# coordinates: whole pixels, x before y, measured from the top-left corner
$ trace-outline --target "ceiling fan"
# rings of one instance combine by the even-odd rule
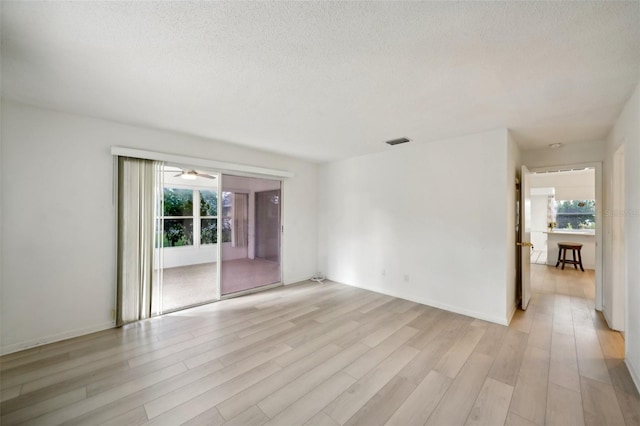
[[[175,177],[181,177],[182,179],[189,180],[194,180],[198,177],[201,177],[211,179],[216,179],[216,177],[212,175],[204,173],[199,172],[195,170],[182,170],[181,172],[174,176]]]

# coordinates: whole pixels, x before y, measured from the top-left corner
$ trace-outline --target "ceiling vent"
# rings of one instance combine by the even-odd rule
[[[387,141],[385,143],[392,146],[405,143],[410,142],[410,139],[409,139],[405,137],[401,138]]]

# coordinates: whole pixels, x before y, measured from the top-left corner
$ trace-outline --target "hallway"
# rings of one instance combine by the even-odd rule
[[[624,341],[620,333],[608,329],[603,316],[594,309],[594,270],[588,270],[584,273],[573,269],[560,270],[550,266],[532,265],[532,300],[526,312],[518,310],[509,328],[510,333],[519,332],[528,333],[528,338],[514,339],[513,354],[523,358],[510,406],[507,424],[528,424],[525,419],[539,425],[547,424],[634,425],[640,424],[640,399],[624,363]]]

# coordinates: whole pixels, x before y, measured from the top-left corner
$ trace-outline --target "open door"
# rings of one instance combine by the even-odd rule
[[[520,279],[521,287],[521,309],[526,310],[531,297],[531,276],[530,272],[531,252],[533,245],[530,241],[531,235],[531,206],[530,173],[526,166],[522,166],[520,182],[520,210],[519,241],[516,243],[520,250],[521,266],[520,271],[521,275]]]

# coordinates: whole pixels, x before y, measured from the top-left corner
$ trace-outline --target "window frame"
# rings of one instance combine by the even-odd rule
[[[202,219],[215,219],[218,227],[220,222],[220,205],[217,206],[217,216],[210,215],[204,216],[200,214],[200,202],[201,196],[200,191],[206,191],[215,192],[219,204],[220,197],[217,188],[206,188],[190,185],[183,185],[172,183],[163,185],[163,204],[164,206],[164,193],[165,189],[173,189],[190,190],[192,198],[192,215],[188,216],[165,216],[163,207],[162,214],[158,219],[162,221],[163,227],[163,232],[162,241],[164,242],[165,235],[164,226],[165,220],[175,220],[188,219],[192,220],[192,244],[176,246],[161,246],[165,250],[169,249],[173,250],[176,249],[210,247],[219,244],[219,240],[215,243],[202,243],[201,226]],[[219,230],[217,230],[216,241],[218,238]]]
[[[196,229],[194,212],[195,208],[194,201],[194,190],[189,187],[168,185],[164,185],[163,188],[162,216],[159,218],[162,222],[163,233],[162,238],[162,247],[165,249],[172,249],[184,247],[194,247],[196,242],[195,239]],[[165,216],[164,202],[165,198],[165,190],[170,189],[184,190],[191,191],[191,198],[192,204],[191,215],[179,216]],[[164,241],[166,236],[166,229],[167,229],[165,225],[167,220],[191,220],[192,224],[192,239],[191,244],[187,244],[176,246],[168,246],[164,245]]]
[[[580,228],[582,227],[571,228],[556,226],[556,230],[573,231],[577,231],[595,229],[597,221],[596,222],[597,214],[597,208],[595,199],[565,199],[561,200],[556,200],[556,209],[555,220],[557,225],[559,225],[559,217],[562,216],[568,217],[573,216],[592,216],[593,218],[591,221],[593,225],[593,228]],[[574,203],[585,202],[593,202],[593,212],[570,212],[560,213],[559,208],[560,204],[564,202],[570,202]]]
[[[211,246],[215,245],[219,243],[218,238],[218,227],[220,223],[220,207],[219,202],[220,198],[217,189],[207,189],[197,188],[194,192],[194,203],[196,202],[195,197],[195,192],[199,193],[197,199],[198,212],[198,247],[205,246]],[[204,216],[200,214],[201,191],[206,191],[215,192],[216,196],[217,207],[216,209],[217,215],[213,216],[209,215]],[[202,243],[202,227],[201,227],[203,219],[216,219],[216,242],[212,243]],[[195,247],[195,240],[194,245]]]

